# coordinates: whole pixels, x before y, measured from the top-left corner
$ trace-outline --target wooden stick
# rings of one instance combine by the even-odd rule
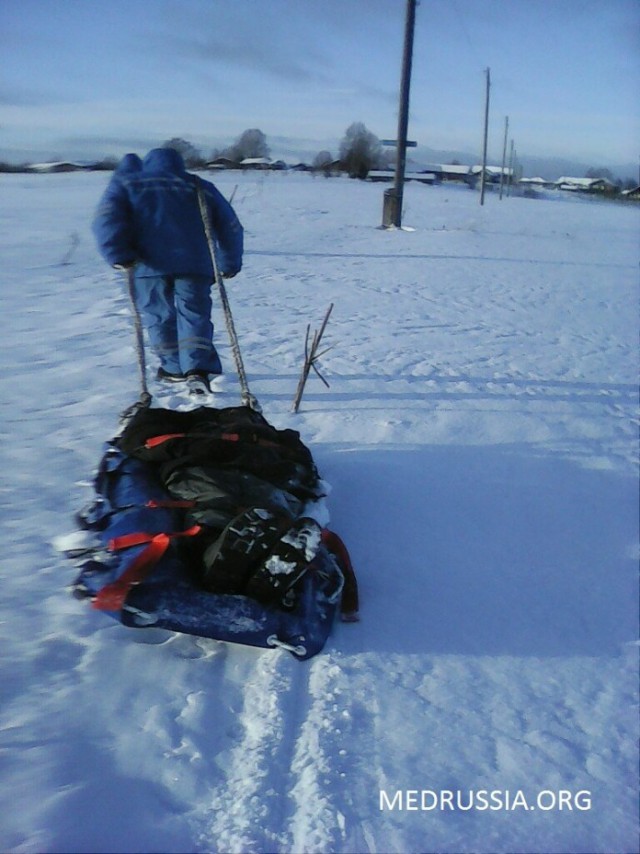
[[[317,360],[331,348],[327,348],[319,354],[318,347],[326,328],[334,304],[331,303],[326,313],[320,328],[314,332],[312,343],[309,349],[309,343],[310,325],[307,325],[305,341],[305,358],[293,405],[293,411],[297,414],[303,394],[307,379],[312,368],[327,387],[329,387],[329,383],[320,373],[316,365]]]

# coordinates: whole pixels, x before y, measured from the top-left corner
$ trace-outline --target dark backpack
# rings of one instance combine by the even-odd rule
[[[275,429],[262,415],[247,407],[212,409],[203,407],[189,412],[149,408],[141,411],[130,421],[117,442],[121,450],[153,467],[171,497],[185,504],[185,526],[198,525],[201,529],[199,535],[179,544],[190,562],[200,567],[203,586],[212,592],[247,595],[263,603],[290,607],[294,599],[296,585],[312,565],[320,547],[322,529],[313,519],[302,517],[305,501],[322,497],[321,482],[311,454],[296,431]]]

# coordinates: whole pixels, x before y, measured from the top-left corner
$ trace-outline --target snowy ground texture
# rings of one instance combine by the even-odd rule
[[[298,428],[333,489],[329,502],[333,526],[349,545],[361,586],[362,621],[337,625],[323,653],[304,664],[282,651],[263,651],[184,636],[125,628],[69,597],[74,568],[52,545],[72,529],[106,439],[118,431],[118,414],[138,396],[133,329],[122,282],[99,258],[88,227],[108,175],[1,176],[0,210],[2,269],[2,577],[0,757],[0,850],[16,852],[636,852],[638,848],[637,399],[638,208],[566,199],[480,198],[465,188],[407,186],[404,230],[383,231],[381,186],[292,174],[266,176],[225,174],[217,180],[246,227],[246,268],[228,287],[251,388],[274,426]],[[298,415],[291,414],[307,322],[318,327],[331,301],[336,304],[324,339],[333,348],[321,361],[330,389],[312,375]],[[217,340],[228,373],[219,405],[237,404],[239,393],[222,317],[216,303]]]

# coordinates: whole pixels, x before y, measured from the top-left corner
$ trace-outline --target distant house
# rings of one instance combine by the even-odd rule
[[[220,170],[225,169],[236,169],[240,168],[240,164],[237,162],[223,156],[220,156],[206,163],[206,169],[216,169]]]
[[[519,184],[533,188],[540,189],[554,186],[554,182],[548,181],[542,177],[526,178],[524,177],[519,180]]]
[[[424,169],[419,171],[406,171],[405,180],[411,180],[430,184],[442,182],[462,182],[474,187],[479,180],[482,170],[482,165],[471,166],[463,164],[440,164],[428,166]],[[507,168],[503,169],[496,166],[486,166],[485,177],[489,183],[499,184],[502,173],[507,178],[511,176],[513,171]],[[369,172],[368,179],[374,181],[385,181],[393,180],[395,176],[394,170],[373,170]]]
[[[409,181],[413,181],[424,184],[432,184],[436,183],[437,177],[435,173],[431,171],[418,171],[420,172],[410,171],[405,174],[405,180]]]
[[[555,182],[543,178],[538,176],[538,177],[529,178],[523,177],[519,179],[518,184],[526,198],[539,198],[541,195],[541,191],[555,188]]]
[[[440,177],[442,181],[451,182],[462,182],[467,184],[473,186],[479,181],[482,170],[482,165],[475,165],[471,166],[464,164],[443,164],[434,168],[440,170]],[[499,183],[500,177],[504,172],[505,177],[509,176],[512,170],[495,166],[487,166],[485,169],[485,180],[491,183]]]
[[[370,170],[367,175],[367,180],[373,182],[391,182],[395,180],[395,173],[393,170],[389,169],[384,170],[380,169],[381,170]]]
[[[471,167],[463,164],[443,164],[439,166],[441,180],[449,182],[454,181],[469,183],[471,172]]]
[[[244,169],[267,170],[272,168],[272,162],[270,158],[266,157],[258,157],[254,158],[245,158],[240,163],[240,168]]]
[[[206,168],[214,170],[231,169],[271,170],[278,171],[286,170],[287,166],[285,162],[281,160],[272,161],[271,159],[266,157],[254,158],[246,158],[238,162],[223,156],[220,156],[206,163]]]
[[[296,171],[308,171],[316,175],[320,174],[326,177],[336,177],[341,175],[343,171],[343,165],[340,159],[336,159],[325,161],[317,162],[317,157],[311,165],[303,163],[288,167]]]
[[[579,178],[563,176],[555,182],[555,186],[560,190],[571,192],[606,192],[615,189],[615,185],[603,178]]]
[[[632,188],[622,191],[621,196],[628,200],[640,200],[640,186],[635,186],[637,187]]]
[[[51,162],[31,164],[27,167],[29,171],[39,173],[58,173],[80,171],[95,168],[94,164],[89,165],[81,163],[66,161]]]
[[[489,166],[485,166],[485,181],[494,184],[499,184],[501,179],[505,181],[514,178],[513,170],[507,167]],[[475,165],[470,168],[470,174],[474,182],[476,182],[480,180],[482,172],[482,165]]]
[[[410,181],[414,181],[425,184],[434,184],[436,180],[436,176],[434,172],[423,172],[407,171],[405,174],[405,182]],[[367,181],[378,182],[390,182],[395,181],[395,170],[387,169],[383,170],[370,170],[367,176]]]

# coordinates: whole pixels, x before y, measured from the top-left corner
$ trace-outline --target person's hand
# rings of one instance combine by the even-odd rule
[[[229,279],[233,278],[238,274],[235,272],[226,273],[228,272],[222,272],[221,274],[223,279]]]
[[[129,261],[127,262],[114,264],[113,267],[116,270],[122,272],[126,272],[133,269],[136,265],[136,261]]]

